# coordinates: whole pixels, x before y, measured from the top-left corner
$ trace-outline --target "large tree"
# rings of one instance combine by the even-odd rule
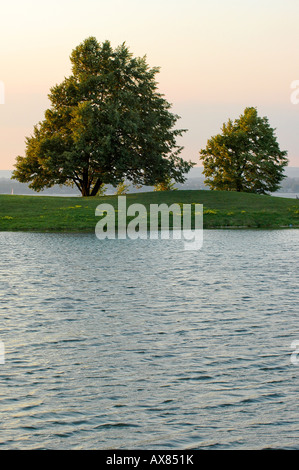
[[[215,136],[208,140],[206,148],[200,151],[200,158],[203,162],[204,170],[203,172],[206,178],[205,183],[212,189],[221,190],[250,192],[263,194],[267,192],[274,192],[280,187],[280,183],[284,177],[284,168],[288,163],[286,151],[281,151],[277,142],[274,129],[270,127],[268,119],[259,117],[256,108],[250,107],[245,109],[244,114],[234,121],[230,120],[222,126],[222,133]]]
[[[117,184],[125,179],[136,184],[152,185],[169,177],[179,182],[183,182],[188,171],[194,165],[178,156],[183,148],[178,146],[176,140],[184,131],[174,127],[179,117],[169,111],[171,106],[158,91],[155,77],[159,69],[149,67],[145,58],[134,58],[124,43],[114,50],[108,40],[99,44],[95,38],[90,37],[73,50],[70,58],[72,65],[72,74],[60,84],[51,88],[49,96],[51,107],[45,113],[45,119],[34,127],[33,135],[26,139],[26,152],[25,157],[18,156],[13,177],[21,182],[30,182],[29,187],[37,191],[55,184],[66,185],[76,185],[83,196],[95,196],[102,184]]]

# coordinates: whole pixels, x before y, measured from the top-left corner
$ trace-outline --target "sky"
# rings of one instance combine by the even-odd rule
[[[256,107],[260,116],[268,116],[270,126],[276,129],[276,134],[281,150],[288,150],[289,166],[299,166],[299,0],[81,0],[11,0],[1,4],[0,53],[0,170],[13,170],[17,154],[25,156],[25,137],[31,135],[35,124],[44,119],[44,111],[51,106],[47,96],[51,87],[60,82],[71,73],[69,57],[73,49],[88,37],[95,36],[100,43],[108,39],[115,48],[124,41],[134,56],[146,56],[148,65],[161,67],[157,78],[159,90],[172,105],[172,111],[180,116],[177,127],[189,130],[177,142],[185,147],[181,156],[200,165],[199,151],[206,146],[207,140],[221,131],[222,124],[228,120],[238,118],[248,106]]]

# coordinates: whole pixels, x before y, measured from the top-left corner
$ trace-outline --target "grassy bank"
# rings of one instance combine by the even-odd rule
[[[142,204],[147,208],[148,214],[150,204],[160,204],[164,203],[169,205],[173,203],[188,204],[202,203],[204,207],[204,228],[231,228],[235,227],[262,228],[272,228],[299,227],[299,200],[242,193],[215,191],[194,191],[152,192],[131,194],[127,195],[127,206],[136,203]],[[95,210],[98,205],[104,202],[112,205],[117,209],[117,196],[106,196],[93,198],[71,197],[0,195],[0,231],[37,231],[94,232],[99,217],[95,217]]]

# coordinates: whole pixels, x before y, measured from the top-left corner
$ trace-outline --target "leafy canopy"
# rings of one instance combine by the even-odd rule
[[[204,169],[203,173],[206,177],[205,182],[211,189],[257,193],[275,192],[280,187],[280,183],[284,177],[284,168],[288,163],[286,151],[281,151],[277,142],[274,131],[270,126],[267,117],[259,118],[256,108],[248,107],[240,117],[233,122],[229,120],[222,128],[222,133],[215,136],[208,140],[206,148],[200,151],[200,158],[203,162]]]
[[[90,37],[73,50],[70,58],[72,65],[72,74],[61,83],[51,88],[49,96],[51,107],[45,113],[45,119],[34,127],[33,135],[26,139],[26,157],[18,156],[13,177],[22,182],[30,182],[29,186],[37,191],[55,184],[66,185],[76,185],[84,197],[96,195],[103,184],[112,184],[116,186],[125,179],[136,184],[152,185],[169,177],[180,182],[186,180],[184,176],[194,164],[179,157],[182,148],[176,144],[176,138],[186,131],[174,128],[179,116],[170,112],[171,106],[158,91],[155,77],[160,69],[147,66],[146,58],[134,58],[124,43],[113,51],[109,40],[99,44],[94,37]]]

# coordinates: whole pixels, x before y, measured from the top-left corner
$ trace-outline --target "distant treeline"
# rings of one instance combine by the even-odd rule
[[[19,183],[18,181],[7,178],[0,178],[0,194],[19,194],[30,195],[34,194],[45,195],[64,195],[66,196],[79,195],[79,192],[74,188],[66,186],[61,187],[57,185],[54,186],[38,193],[30,189],[26,183]],[[209,189],[204,183],[204,177],[191,177],[183,184],[176,183],[174,187],[178,189],[195,190]],[[286,193],[299,193],[299,178],[286,177],[282,182],[279,192]],[[154,187],[144,186],[139,189],[135,188],[131,184],[128,190],[129,193],[138,192],[152,191]],[[115,194],[116,190],[112,185],[107,185],[106,192],[108,194]]]
[[[38,193],[29,188],[28,184],[19,182],[8,178],[0,178],[0,194],[10,194],[12,193],[18,195],[24,194],[25,195],[31,195],[35,194],[42,195],[55,195],[53,194],[69,196],[76,195],[80,195],[77,189],[73,187],[55,185],[51,188],[48,188]],[[178,189],[209,189],[204,184],[204,177],[195,177],[189,179],[183,184],[176,183],[175,186]],[[143,186],[138,189],[131,184],[128,189],[128,193],[140,192],[153,191],[155,187],[151,186]],[[110,194],[115,194],[116,190],[112,185],[106,185],[106,193],[112,195]]]
[[[55,186],[39,193],[34,191],[28,187],[28,184],[19,182],[15,180],[12,180],[8,178],[0,178],[0,194],[11,194],[13,190],[13,194],[26,194],[30,195],[35,194],[45,195],[56,194],[62,194],[68,195],[77,194],[78,192],[73,188],[65,186],[61,187],[59,186]]]
[[[279,192],[290,193],[299,193],[299,178],[294,178],[288,177],[284,179],[281,184],[281,188],[279,191]]]

